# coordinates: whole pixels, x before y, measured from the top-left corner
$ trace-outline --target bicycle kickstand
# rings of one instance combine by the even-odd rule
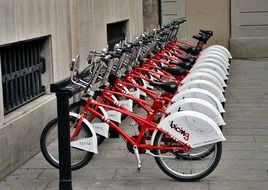
[[[140,158],[139,151],[136,145],[133,146],[134,153],[136,157],[138,164],[138,166],[137,171],[140,172],[142,164]]]

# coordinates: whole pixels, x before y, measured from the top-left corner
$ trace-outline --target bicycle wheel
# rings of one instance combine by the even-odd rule
[[[41,151],[46,160],[55,168],[59,168],[59,164],[58,145],[58,122],[57,118],[55,118],[47,124],[42,132],[40,140],[40,143]],[[94,154],[94,153],[86,151],[71,147],[71,168],[72,170],[76,170],[81,168],[85,166],[92,158]],[[82,126],[82,127],[78,135],[75,140],[82,138],[92,137],[92,133],[83,121]],[[71,116],[69,116],[70,122],[70,134],[72,134],[75,129],[75,125],[74,124],[76,120],[76,118]]]
[[[200,153],[199,149],[203,149],[203,147],[200,147],[192,149],[192,156],[191,152],[185,153],[181,159],[179,156],[174,155],[174,151],[164,151],[156,150],[153,152],[157,155],[155,159],[158,165],[163,172],[172,178],[179,181],[185,181],[187,182],[200,180],[208,175],[215,169],[219,162],[221,157],[222,149],[222,142],[214,143],[213,150],[210,154],[205,156],[204,158],[200,157],[199,159],[192,159],[193,157],[197,158],[199,156],[194,152],[199,152]],[[154,141],[154,146],[166,145],[166,143],[163,139],[164,135],[160,132],[157,132]],[[177,144],[175,141],[171,144],[175,145]],[[188,154],[189,159],[186,158]]]

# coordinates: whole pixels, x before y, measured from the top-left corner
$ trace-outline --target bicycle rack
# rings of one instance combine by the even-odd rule
[[[74,86],[70,85],[72,83],[71,82],[70,78],[61,81],[57,83],[54,83],[50,85],[50,92],[55,93],[57,98],[57,107],[58,127],[58,131],[59,165],[59,190],[72,190],[72,186],[71,165],[70,140],[70,135],[68,127],[69,123],[69,98],[73,97],[76,94],[81,90]]]

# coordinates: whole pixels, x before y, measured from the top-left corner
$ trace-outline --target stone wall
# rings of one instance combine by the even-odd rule
[[[159,26],[159,7],[158,0],[143,0],[143,17],[144,19],[143,26],[145,30],[152,31],[158,24]]]
[[[198,34],[198,29],[209,29],[214,31],[214,35],[209,41],[208,45],[219,44],[229,48],[230,30],[230,0],[204,0],[200,1],[194,0],[186,0],[187,30],[187,39],[194,44],[196,43],[196,40],[192,39],[193,34]]]
[[[240,57],[244,58],[253,57],[268,57],[268,18],[268,0],[257,0],[253,1],[249,0],[231,0],[231,31],[230,48],[232,53],[234,57]]]

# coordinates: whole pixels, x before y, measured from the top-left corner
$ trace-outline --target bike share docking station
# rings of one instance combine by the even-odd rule
[[[73,97],[76,94],[82,90],[76,86],[72,85],[71,86],[71,81],[70,79],[66,79],[56,83],[54,83],[50,85],[50,92],[51,92],[56,94],[57,102],[57,109],[58,127],[58,131],[59,165],[59,190],[72,190],[72,185],[71,164],[70,140],[69,123],[69,98]]]
[[[170,177],[179,181],[197,181],[209,175],[216,167],[220,161],[222,150],[222,141],[226,140],[220,129],[225,123],[221,115],[225,111],[222,104],[226,100],[223,94],[227,86],[225,82],[228,78],[229,61],[231,57],[229,51],[220,46],[209,47],[196,58],[195,63],[188,64],[179,62],[171,62],[181,65],[174,68],[169,61],[163,60],[162,56],[171,59],[180,52],[183,56],[190,54],[196,57],[196,50],[201,52],[202,48],[180,46],[182,42],[176,41],[171,37],[169,42],[153,59],[141,64],[135,60],[144,58],[152,48],[158,49],[161,44],[154,42],[147,44],[153,36],[143,34],[133,43],[123,43],[113,52],[102,51],[101,53],[92,50],[87,60],[89,64],[80,74],[78,65],[79,61],[79,56],[72,60],[70,67],[72,77],[50,86],[52,92],[57,94],[57,112],[58,120],[54,119],[52,124],[47,125],[41,136],[42,153],[49,163],[60,170],[59,189],[72,189],[72,169],[79,169],[87,164],[94,154],[98,153],[97,148],[98,142],[108,136],[110,126],[134,148],[130,152],[134,153],[138,162],[138,170],[142,166],[139,157],[139,148],[154,157],[161,170]],[[46,151],[48,147],[44,140],[52,126],[56,126],[58,121],[58,155],[54,157]],[[129,116],[142,126],[138,136],[132,136],[114,122],[121,123],[121,113]],[[132,100],[136,101],[148,114],[145,119],[123,105],[116,99],[118,95]],[[71,112],[69,117],[69,111],[73,109],[73,104],[69,106],[69,99],[84,89],[85,93],[79,105],[84,110],[78,114]],[[194,164],[186,164],[195,168],[179,168],[167,165],[170,159],[180,162],[196,163],[196,160],[204,161],[211,160],[201,168],[196,168]],[[70,146],[89,152],[89,157],[83,157],[76,167],[71,158]],[[140,90],[152,96],[153,102],[146,101],[140,102],[144,98],[133,96],[126,86]],[[117,72],[121,67],[127,66],[135,69],[129,69],[124,81],[119,73],[120,78],[112,83],[108,82],[111,73],[117,77]],[[74,127],[78,133],[81,128],[85,124],[88,135],[92,134],[92,137],[88,136],[79,139],[76,132],[70,137],[70,128]],[[197,46],[206,42],[211,35],[202,36],[199,34]],[[178,24],[182,21],[175,21],[166,32],[159,33],[160,38],[162,33],[170,37],[174,24]],[[94,100],[94,90],[95,84],[99,85],[100,99]],[[159,100],[158,88],[156,93],[151,92],[148,85],[158,87],[163,91]],[[158,112],[163,113],[162,121],[154,117]],[[173,56],[165,53],[171,49],[177,49]],[[137,53],[137,58],[131,60],[132,52]],[[138,78],[135,80],[148,81],[138,84],[132,77]],[[94,129],[94,125],[98,126],[103,125],[103,131],[98,128]],[[112,59],[121,57],[125,53],[122,59],[114,62]],[[69,124],[73,119],[78,122],[73,125]],[[154,62],[163,62],[166,66],[159,65]],[[137,47],[136,51],[131,51],[130,47]],[[140,43],[148,46],[135,46]],[[171,81],[163,80],[169,77]],[[185,54],[180,51],[185,49]],[[99,120],[104,121],[99,124]],[[205,67],[200,68],[201,64]],[[88,123],[96,121],[92,124]]]

